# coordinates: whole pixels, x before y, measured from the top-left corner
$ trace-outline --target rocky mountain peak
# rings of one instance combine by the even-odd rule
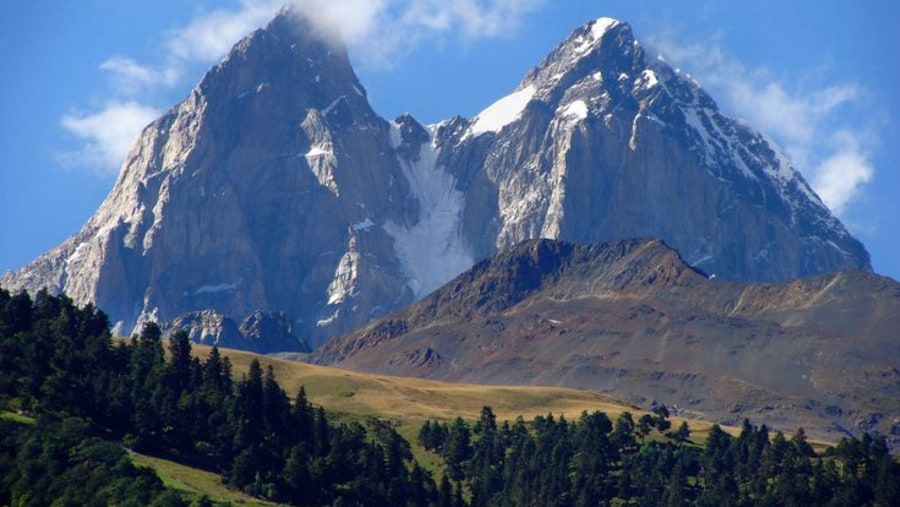
[[[431,136],[427,130],[414,118],[408,113],[400,116],[394,120],[395,130],[397,135],[393,142],[396,149],[401,156],[407,160],[414,162],[419,160],[421,146],[431,140]]]
[[[336,39],[330,37],[294,9],[284,9],[264,28],[256,30],[237,43],[223,60],[206,73],[197,88],[197,92],[226,109],[247,108],[296,110],[302,108],[315,109],[323,112],[332,124],[345,127],[361,117],[374,121],[375,116],[368,104],[365,91],[354,72],[345,47]]]
[[[604,17],[580,26],[525,77],[513,93],[493,103],[459,129],[445,133],[437,144],[465,145],[457,151],[488,150],[491,154],[481,162],[489,178],[498,183],[500,225],[490,224],[479,232],[494,245],[475,244],[476,253],[510,245],[531,237],[548,237],[594,243],[629,237],[658,236],[678,250],[691,265],[726,278],[745,280],[779,280],[846,267],[871,269],[867,251],[830,212],[777,145],[743,121],[727,117],[697,82],[660,59],[649,57],[627,24]],[[786,251],[782,242],[736,231],[728,240],[721,233],[722,222],[744,223],[753,230],[763,212],[769,233],[779,229],[799,247],[817,251],[816,259]],[[713,206],[704,212],[685,210],[682,205],[693,206],[696,197]],[[737,256],[719,249],[740,236]],[[471,167],[473,161],[466,155],[459,164]],[[639,201],[624,197],[642,195]]]
[[[561,43],[540,63],[527,74],[520,84],[521,89],[532,87],[537,91],[535,96],[551,103],[557,102],[574,87],[599,90],[604,82],[615,83],[637,75],[645,66],[645,54],[639,43],[634,37],[629,24],[610,18],[600,18],[583,25],[574,31],[566,40]]]
[[[258,311],[281,316],[294,335],[315,346],[426,295],[499,249],[539,237],[596,245],[637,237],[659,237],[691,266],[726,279],[779,280],[850,267],[870,269],[865,249],[828,210],[777,147],[745,123],[725,117],[697,83],[646,54],[627,23],[601,17],[580,27],[529,73],[515,90],[470,119],[459,117],[425,127],[408,114],[388,123],[372,110],[343,48],[292,9],[285,9],[267,26],[243,38],[219,64],[210,69],[188,97],[146,128],[126,159],[114,189],[81,231],[2,282],[6,288],[64,292],[80,303],[92,302],[109,313],[123,335],[148,320],[170,321],[188,314],[200,329],[231,329],[225,334],[240,335],[237,324]],[[523,270],[539,276],[544,262],[561,262],[566,256],[547,244],[533,243],[535,264],[524,261]],[[679,279],[691,270],[672,261],[655,274],[622,272],[622,281]],[[296,349],[299,344],[276,326],[250,325],[280,336],[285,347]]]

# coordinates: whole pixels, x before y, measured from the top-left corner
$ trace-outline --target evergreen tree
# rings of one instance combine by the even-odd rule
[[[637,434],[642,442],[644,442],[647,436],[651,433],[652,429],[656,426],[656,419],[650,414],[645,414],[639,418],[636,429]]]
[[[611,436],[611,440],[622,453],[629,453],[636,447],[635,432],[635,425],[632,414],[626,411],[621,414],[616,420],[613,432]]]
[[[458,417],[452,423],[448,431],[447,440],[444,445],[442,454],[446,462],[450,478],[456,481],[462,480],[464,476],[463,473],[465,466],[472,455],[471,440],[471,432],[468,426],[462,419]]]
[[[179,394],[190,386],[192,357],[191,354],[191,343],[188,335],[184,330],[179,330],[172,334],[169,340],[169,359],[167,371],[167,382],[169,386],[175,393]]]
[[[682,421],[677,430],[671,433],[671,438],[679,444],[684,443],[688,441],[690,436],[690,431],[687,421]]]
[[[448,475],[444,474],[439,487],[438,488],[438,507],[454,507],[453,493],[453,489],[449,479]]]

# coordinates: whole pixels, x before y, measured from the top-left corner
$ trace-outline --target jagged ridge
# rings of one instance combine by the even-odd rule
[[[719,277],[738,280],[782,280],[849,267],[870,270],[867,252],[825,208],[776,147],[752,129],[719,113],[713,100],[697,85],[660,62],[649,60],[627,24],[603,17],[579,28],[523,79],[516,91],[471,119],[458,118],[424,127],[409,115],[388,123],[373,112],[342,46],[321,40],[310,22],[285,9],[269,25],[240,41],[223,61],[208,72],[184,102],[147,127],[129,155],[109,197],[81,231],[19,272],[5,275],[1,284],[14,290],[45,287],[106,309],[124,335],[145,320],[171,321],[181,315],[210,309],[239,321],[256,311],[287,313],[296,336],[315,346],[425,295],[460,272],[503,247],[541,236],[588,244],[655,235],[680,252],[689,264]]]

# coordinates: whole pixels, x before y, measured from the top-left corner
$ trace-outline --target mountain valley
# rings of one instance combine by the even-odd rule
[[[823,441],[875,431],[900,444],[900,283],[873,273],[866,248],[825,205],[778,145],[744,121],[727,117],[699,83],[648,52],[626,22],[600,17],[577,28],[524,76],[516,88],[471,118],[457,116],[425,126],[409,114],[388,121],[375,111],[342,43],[323,37],[310,18],[286,7],[269,24],[241,39],[183,100],[145,128],[125,160],[111,193],[80,231],[18,271],[3,274],[0,285],[11,293],[47,291],[107,311],[114,334],[130,337],[156,321],[168,336],[184,329],[192,341],[371,373],[486,385],[479,398],[501,385],[578,389],[589,397],[611,396],[644,410],[663,402],[681,417],[737,426],[745,418],[788,432],[799,426]]]

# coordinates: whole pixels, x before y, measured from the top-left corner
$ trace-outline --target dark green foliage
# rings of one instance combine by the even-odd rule
[[[0,288],[0,384],[3,388],[0,409],[14,402],[40,419],[35,430],[3,421],[0,461],[0,505],[187,505],[178,494],[164,489],[153,473],[132,468],[117,438],[129,447],[221,473],[226,484],[260,497],[298,505],[428,506],[437,502],[438,492],[431,476],[413,463],[410,447],[389,425],[373,419],[370,431],[358,423],[334,424],[322,407],[312,407],[301,388],[293,407],[270,367],[265,372],[255,360],[244,377],[233,383],[230,362],[214,348],[204,363],[192,357],[189,336],[177,331],[165,344],[159,327],[151,322],[128,344],[113,345],[105,315],[89,306],[79,310],[69,299],[40,293],[33,302],[25,295],[11,296]],[[208,499],[197,498],[195,505],[209,505]]]
[[[149,505],[187,506],[181,498],[166,491],[161,482],[151,470],[137,468],[132,465],[121,445],[95,437],[89,423],[81,419],[68,418],[60,422],[45,421],[35,426],[22,425],[0,420],[0,468],[2,475],[0,486],[0,504],[31,506],[98,506],[113,505],[137,507]]]
[[[442,453],[448,467],[438,489],[438,505],[456,505],[454,491],[466,492],[469,506],[604,506],[608,505],[693,506],[900,506],[900,466],[890,455],[883,438],[846,439],[823,456],[815,456],[800,430],[789,440],[779,433],[770,440],[766,426],[756,427],[745,421],[739,438],[732,437],[714,425],[705,448],[688,445],[690,430],[686,423],[670,433],[670,443],[646,439],[638,446],[638,439],[645,438],[651,430],[668,427],[668,413],[660,409],[642,420],[651,427],[642,429],[629,414],[622,414],[614,425],[604,413],[584,414],[572,424],[563,418],[537,417],[529,426],[520,420],[497,431],[489,408],[485,408],[480,419],[466,432],[466,424],[458,419],[449,425],[448,442]],[[470,454],[446,451],[454,443],[454,435],[472,435]],[[443,424],[429,421],[422,427],[421,440],[427,440]],[[480,458],[484,452],[494,453],[490,461]],[[503,466],[496,475],[494,464]]]
[[[688,425],[686,421],[683,421],[677,430],[667,433],[670,438],[676,442],[681,443],[687,442],[690,436],[690,430]]]

